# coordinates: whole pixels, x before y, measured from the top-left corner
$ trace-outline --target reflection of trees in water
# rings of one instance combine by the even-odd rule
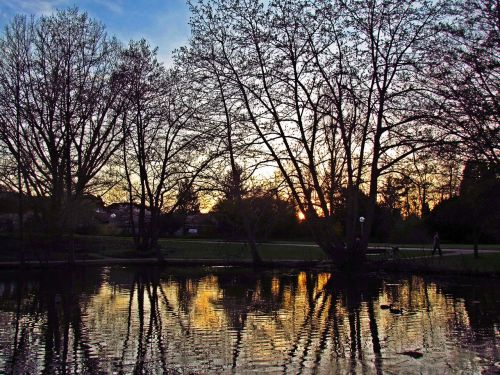
[[[491,280],[482,280],[482,283],[478,285],[474,279],[459,279],[441,283],[440,288],[440,292],[445,295],[453,296],[450,300],[450,302],[459,300],[463,303],[466,309],[466,313],[470,323],[470,327],[475,330],[481,330],[493,334],[495,331],[495,326],[491,323],[496,320],[498,321],[498,302],[500,299],[500,292],[494,287],[495,279]]]
[[[498,290],[493,284],[496,280],[490,279],[480,280],[480,283],[473,279],[464,278],[456,280],[447,280],[441,283],[439,287],[439,292],[443,295],[448,295],[446,301],[450,317],[449,321],[449,330],[453,332],[456,339],[460,341],[464,348],[476,345],[476,333],[480,332],[482,337],[491,337],[491,342],[486,344],[480,342],[481,348],[485,354],[492,358],[496,358],[496,362],[500,358],[497,341],[500,321],[499,319],[498,302],[500,299],[500,294]],[[498,364],[497,368],[492,370],[493,373],[498,372]]]
[[[397,353],[408,349],[437,347],[452,332],[471,333],[471,327],[485,327],[494,331],[493,320],[485,321],[471,313],[467,303],[445,294],[438,285],[417,277],[404,279],[394,284],[383,282],[375,278],[343,278],[326,273],[306,272],[291,274],[237,270],[217,270],[210,273],[178,270],[173,277],[163,278],[169,273],[152,268],[133,273],[128,269],[113,269],[104,277],[98,273],[82,278],[81,274],[65,273],[45,275],[30,279],[19,278],[12,289],[4,288],[0,310],[10,312],[14,323],[11,333],[12,342],[5,371],[9,373],[30,369],[32,373],[69,373],[89,371],[93,373],[173,373],[183,370],[198,372],[216,371],[227,372],[235,369],[258,368],[264,361],[285,373],[332,371],[381,374],[384,368],[394,363]],[[380,304],[392,304],[406,312],[401,317],[380,309]],[[36,358],[41,351],[44,357]]]
[[[162,324],[161,317],[158,305],[159,301],[158,295],[159,281],[155,274],[149,275],[140,273],[136,279],[135,284],[131,289],[137,289],[137,300],[139,324],[139,333],[137,339],[137,356],[133,373],[138,374],[144,373],[145,368],[145,364],[147,357],[149,348],[148,343],[152,341],[153,332],[157,340],[156,342],[160,353],[159,358],[163,372],[167,372],[166,359],[166,352],[163,341],[162,332]],[[146,297],[149,302],[149,321],[146,329],[145,324],[146,313],[144,307],[144,301]],[[127,347],[124,344],[124,353]]]
[[[135,374],[152,373],[171,373],[175,370],[168,362],[168,349],[164,332],[165,313],[169,313],[171,317],[176,318],[176,322],[184,333],[188,331],[179,313],[175,311],[168,298],[161,283],[157,270],[146,272],[137,272],[130,288],[127,312],[127,327],[123,342],[121,357],[114,370],[122,374],[131,372]],[[132,328],[135,317],[139,328],[136,331],[136,337],[131,337]],[[135,360],[130,352],[133,348],[131,341],[136,341]],[[132,367],[127,365],[133,363]]]
[[[300,371],[304,370],[307,357],[313,361],[313,367],[314,371],[321,369],[322,361],[331,361],[334,366],[345,371],[349,368],[354,373],[359,362],[363,369],[367,366],[364,352],[367,345],[363,345],[360,315],[362,304],[367,301],[373,308],[373,299],[377,294],[379,285],[373,280],[344,279],[329,277],[328,282],[320,289],[314,287],[314,274],[307,275],[308,283],[308,290],[315,293],[308,293],[308,311],[303,320],[295,342],[289,354],[289,364],[298,359]],[[377,323],[373,314],[369,314],[370,323],[369,327],[373,343],[373,351],[378,354],[375,364],[378,371],[381,365],[380,348],[377,330]],[[333,356],[327,351],[330,346]]]
[[[98,275],[93,275],[86,277],[77,272],[66,273],[58,270],[49,273],[43,272],[32,274],[26,274],[20,273],[12,289],[15,295],[15,306],[13,342],[11,354],[6,362],[5,373],[28,373],[59,374],[74,373],[78,371],[90,371],[97,374],[106,372],[100,370],[97,358],[93,358],[89,344],[88,333],[83,325],[80,308],[82,300],[81,292],[92,288],[86,281],[99,279]],[[43,350],[43,357],[37,355]],[[10,296],[2,295],[2,300]]]
[[[377,294],[379,286],[372,281],[370,289],[362,282],[358,283],[352,280],[340,280],[329,275],[312,272],[291,276],[277,274],[271,277],[247,276],[240,282],[233,281],[232,277],[218,276],[219,284],[224,291],[224,299],[220,302],[226,313],[230,318],[231,327],[236,333],[232,362],[232,367],[249,365],[253,358],[242,358],[238,365],[238,358],[243,347],[253,347],[258,352],[258,341],[253,339],[258,333],[252,323],[256,317],[264,316],[268,317],[268,329],[275,334],[274,345],[279,346],[278,342],[284,343],[284,347],[277,347],[275,353],[268,353],[271,360],[282,353],[280,360],[283,372],[295,372],[310,369],[318,369],[323,358],[332,359],[332,352],[336,358],[346,358],[346,351],[355,368],[358,359],[363,360],[360,313],[361,295],[369,299],[373,310],[373,299]],[[377,366],[381,365],[380,344],[377,334],[375,318],[372,313],[370,327],[374,333],[373,338],[374,352],[378,353]],[[347,330],[343,328],[347,319],[348,325]],[[345,348],[346,343],[351,345],[349,349]]]

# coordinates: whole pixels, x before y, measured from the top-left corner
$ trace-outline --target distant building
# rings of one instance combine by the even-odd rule
[[[214,232],[217,226],[217,221],[214,216],[210,213],[200,213],[186,216],[182,229],[182,233],[175,233],[182,235],[193,236],[208,235]]]
[[[105,211],[108,216],[108,224],[114,225],[120,229],[124,232],[129,233],[132,231],[132,226],[130,208],[130,203],[113,203],[105,208]],[[137,227],[139,219],[140,210],[139,205],[135,204],[132,207],[132,216],[133,224]],[[151,213],[149,209],[145,209],[145,222],[149,223],[151,217]]]

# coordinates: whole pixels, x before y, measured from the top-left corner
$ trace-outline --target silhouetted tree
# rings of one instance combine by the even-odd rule
[[[194,189],[192,182],[188,180],[180,180],[179,183],[177,200],[178,204],[175,212],[184,215],[191,215],[200,213],[200,204],[197,192]]]
[[[198,3],[192,6],[192,36],[189,52],[195,61],[211,61],[217,70],[209,70],[201,63],[199,67],[206,79],[224,79],[223,89],[238,105],[231,109],[247,124],[245,137],[257,139],[282,176],[298,207],[306,216],[316,242],[337,264],[361,262],[363,253],[345,252],[344,244],[334,227],[336,213],[332,210],[340,187],[347,187],[346,237],[348,248],[354,247],[359,208],[359,192],[368,190],[369,204],[365,213],[367,229],[361,243],[366,246],[373,221],[377,198],[379,177],[403,159],[434,142],[437,138],[424,123],[425,119],[438,115],[421,93],[427,89],[422,67],[430,63],[424,47],[434,39],[436,23],[444,16],[444,3],[381,1],[297,1],[264,3],[256,1]]]
[[[3,162],[7,162],[2,169],[2,179],[7,186],[16,187],[18,200],[18,231],[20,243],[20,261],[24,262],[24,179],[21,140],[22,115],[21,108],[22,104],[21,91],[22,79],[26,72],[26,60],[24,56],[28,47],[31,31],[27,27],[26,19],[17,15],[5,32],[5,37],[0,40],[0,51],[2,57],[0,61],[0,140],[4,140],[0,144],[3,150],[1,157]],[[15,174],[9,161],[15,161]],[[15,183],[10,177],[16,175]]]
[[[449,240],[462,241],[472,241],[474,245],[475,256],[478,257],[478,244],[480,240],[487,241],[498,241],[500,237],[498,225],[500,218],[500,173],[496,164],[483,163],[471,160],[465,167],[461,184],[459,195],[441,203],[433,210],[430,220],[430,224],[441,230],[444,239],[445,235]]]
[[[179,189],[192,188],[194,181],[213,158],[213,154],[204,139],[207,133],[201,125],[198,111],[204,102],[190,86],[186,72],[179,70],[166,70],[156,57],[156,50],[152,50],[145,40],[131,42],[128,48],[122,52],[121,73],[127,81],[127,90],[125,98],[129,104],[127,115],[127,120],[130,132],[123,146],[124,173],[127,181],[129,200],[132,206],[137,199],[139,204],[139,212],[137,228],[133,228],[137,248],[141,250],[156,248],[159,234],[158,221],[161,213],[168,214],[174,212],[185,197]],[[145,215],[149,209],[150,216]]]
[[[213,212],[216,216],[220,230],[227,236],[237,239],[242,239],[246,241],[250,237],[257,247],[257,241],[264,241],[277,235],[283,237],[297,234],[298,224],[294,205],[280,198],[271,190],[254,188],[246,191],[239,201],[230,195],[227,195],[220,199],[213,209]]]
[[[231,168],[226,174],[222,182],[222,187],[223,197],[218,203],[214,209],[219,218],[221,227],[225,225],[229,227],[233,237],[239,237],[244,239],[248,246],[255,264],[260,264],[262,260],[258,252],[257,245],[257,230],[256,226],[259,220],[262,219],[260,207],[255,199],[256,189],[249,188],[248,181],[248,175],[246,175],[242,167],[235,163],[231,163]],[[230,156],[234,151],[229,151]]]
[[[441,42],[428,46],[438,50],[432,53],[437,59],[431,70],[430,75],[435,81],[435,92],[441,101],[444,112],[442,118],[436,123],[444,128],[461,147],[454,150],[463,152],[466,159],[486,160],[491,163],[499,164],[500,150],[500,103],[499,99],[500,87],[500,16],[500,3],[496,0],[472,0],[455,2],[454,12],[446,22],[446,33],[441,37]]]
[[[34,195],[51,197],[49,205],[44,211],[44,222],[48,227],[48,233],[57,235],[65,231],[73,232],[80,199],[111,156],[119,147],[123,139],[123,128],[119,122],[124,103],[118,100],[123,87],[122,82],[116,74],[118,43],[107,35],[102,25],[77,9],[73,8],[35,19],[17,18],[6,28],[6,35],[1,38],[2,81],[1,104],[6,105],[10,97],[15,104],[16,120],[2,118],[2,140],[21,167],[26,191]],[[14,53],[16,60],[15,66],[7,64]],[[74,255],[71,247],[69,259],[73,259]]]

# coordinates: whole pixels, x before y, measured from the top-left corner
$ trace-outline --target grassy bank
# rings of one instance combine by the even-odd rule
[[[380,253],[368,255],[369,268],[405,271],[420,271],[432,273],[491,274],[500,274],[500,253],[480,253],[480,259],[474,259],[473,254],[457,255],[451,255],[453,250],[445,250],[466,246],[453,244],[443,246],[443,253],[448,256],[430,258],[431,250],[417,245],[409,245],[414,250],[406,250],[402,246],[396,254],[390,251],[384,252],[383,249],[388,248],[388,244],[371,244],[370,246],[379,249]],[[250,252],[244,243],[196,239],[161,239],[159,243],[162,255],[167,260],[220,260],[226,263],[251,260]],[[118,259],[138,259],[154,258],[157,254],[153,252],[139,252],[135,250],[132,238],[128,237],[96,236],[75,236],[74,246],[77,259],[81,260]],[[275,241],[259,245],[259,252],[263,260],[268,262],[279,261],[318,261],[327,260],[324,254],[315,244],[308,242],[291,242]],[[51,248],[46,242],[38,240],[31,240],[25,247],[26,259],[33,261],[62,261],[67,259],[67,250]],[[12,238],[0,236],[0,261],[18,261],[19,245]],[[498,249],[500,246],[480,247],[485,250]],[[41,246],[36,245],[41,242]]]
[[[439,256],[422,258],[404,259],[390,263],[381,264],[381,267],[387,270],[412,271],[435,274],[476,275],[500,275],[500,253],[480,253],[479,258],[474,258],[473,254],[463,254],[438,257]]]
[[[244,243],[211,240],[161,239],[159,244],[163,257],[167,259],[219,259],[228,261],[235,260],[251,260],[250,251]],[[140,252],[135,249],[132,238],[128,237],[96,236],[75,236],[74,247],[77,259],[126,258],[143,258],[156,256],[156,252]],[[305,260],[309,261],[326,259],[323,253],[317,246],[306,244],[287,245],[281,244],[266,243],[259,245],[259,252],[264,260],[270,261],[277,260]],[[30,241],[25,247],[25,258],[29,260],[63,260],[67,258],[67,251],[53,248],[43,241],[36,240],[42,244],[38,247],[36,241]],[[14,261],[18,259],[20,246],[12,238],[0,237],[0,261]],[[67,248],[69,244],[60,246]]]

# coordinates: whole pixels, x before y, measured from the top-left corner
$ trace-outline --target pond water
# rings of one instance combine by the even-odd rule
[[[210,373],[355,374],[475,374],[499,372],[500,292],[494,288],[496,280],[460,279],[429,279],[413,276],[395,276],[348,279],[328,272],[302,271],[255,270],[234,268],[154,268],[106,267],[102,268],[83,268],[71,271],[60,270],[20,272],[0,271],[0,373],[61,374],[66,373],[115,374]]]

